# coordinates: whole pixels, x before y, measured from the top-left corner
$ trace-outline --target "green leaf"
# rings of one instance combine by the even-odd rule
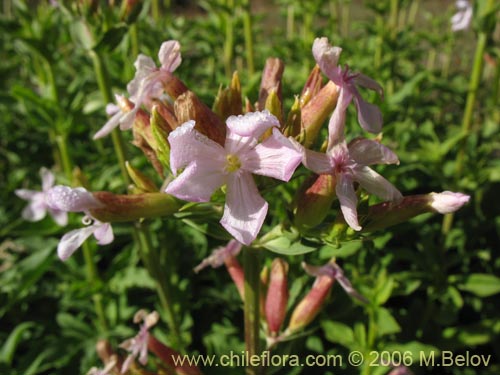
[[[350,348],[354,342],[354,333],[352,329],[348,326],[344,324],[339,322],[329,321],[322,321],[321,325],[327,340],[333,343],[340,344],[348,348]]]
[[[91,50],[95,44],[94,37],[87,23],[82,20],[75,20],[71,25],[71,32],[74,39],[76,41],[81,45],[87,50]]]
[[[128,27],[124,24],[119,24],[121,25],[116,25],[112,27],[107,31],[104,34],[96,44],[93,49],[98,53],[111,51],[117,47],[121,42],[128,31]]]
[[[472,274],[468,275],[463,283],[458,285],[459,289],[470,292],[480,297],[488,297],[496,294],[500,292],[500,278],[490,274]]]
[[[0,361],[11,365],[13,360],[15,351],[19,343],[22,341],[24,333],[34,326],[35,326],[35,322],[23,322],[15,327],[6,340],[3,345],[0,352]]]
[[[378,335],[381,336],[389,334],[397,333],[401,331],[401,327],[396,320],[391,314],[388,309],[384,308],[380,308],[376,311]]]

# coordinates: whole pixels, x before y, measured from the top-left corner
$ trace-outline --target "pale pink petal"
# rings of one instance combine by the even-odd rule
[[[127,86],[127,90],[131,96],[136,97],[141,90],[142,81],[150,74],[156,70],[157,68],[155,63],[151,57],[140,54],[134,63],[136,69],[136,73],[133,79]]]
[[[347,108],[352,100],[353,96],[348,86],[340,88],[340,92],[335,109],[330,118],[328,128],[329,135],[328,146],[328,151],[334,146],[344,140],[345,119],[346,115]]]
[[[96,199],[92,194],[82,187],[73,188],[61,185],[57,185],[47,191],[45,195],[45,202],[50,208],[62,211],[71,212],[79,212],[86,211],[90,209],[102,207],[104,205]]]
[[[354,169],[354,179],[366,190],[370,193],[375,195],[385,201],[398,201],[402,199],[402,195],[392,184],[379,174],[367,166],[363,166]]]
[[[470,200],[470,196],[462,193],[458,193],[449,191],[445,191],[441,193],[432,193],[430,194],[432,198],[431,205],[434,210],[442,214],[446,214],[454,212],[461,208],[465,204]]]
[[[40,195],[36,195],[24,209],[23,208],[22,215],[23,219],[33,222],[39,221],[43,219],[46,215],[47,207],[44,200],[43,193],[37,193]]]
[[[354,82],[358,85],[367,88],[376,92],[383,100],[384,94],[383,89],[381,85],[377,82],[371,78],[363,74],[359,73],[357,73],[354,79]]]
[[[38,194],[44,194],[39,191],[30,190],[26,189],[17,189],[16,191],[15,189],[15,194],[20,198],[24,200],[31,200]]]
[[[312,51],[314,57],[318,65],[324,74],[331,80],[335,82],[339,80],[340,76],[340,71],[338,68],[338,61],[342,50],[340,47],[332,46],[329,43],[326,37],[316,38],[313,44]]]
[[[388,148],[377,142],[372,140],[359,138],[349,143],[348,147],[351,158],[359,164],[365,165],[380,164],[399,164],[399,160],[396,154]]]
[[[174,180],[166,187],[165,192],[180,199],[193,202],[208,202],[216,189],[226,183],[226,177],[222,172],[223,168],[223,164],[216,165],[211,159],[201,159],[192,163]]]
[[[212,160],[222,171],[222,166],[225,162],[225,157],[226,153],[222,146],[200,133],[194,129],[195,121],[189,121],[177,128],[169,134],[168,139],[171,148],[170,155],[170,167],[175,177],[178,170],[183,168],[193,161],[201,159],[209,161]]]
[[[121,115],[119,118],[119,122],[120,130],[124,131],[127,130],[132,129],[135,119],[136,116],[139,109],[142,104],[142,96],[141,99],[135,101],[133,109],[126,113]],[[111,131],[113,130],[112,128]]]
[[[302,155],[294,148],[289,140],[280,133],[278,129],[273,129],[273,135],[241,157],[243,165],[243,169],[252,173],[272,177],[284,181],[289,181],[295,170],[302,161]]]
[[[96,229],[96,226],[93,225],[85,227],[79,229],[73,230],[65,234],[61,239],[58,245],[57,252],[60,259],[64,261],[68,259],[83,243],[86,239],[92,235]]]
[[[240,176],[233,174],[229,175],[229,180],[227,186],[226,202],[223,216],[220,222],[225,229],[237,240],[246,245],[250,245],[257,236],[261,228],[267,213],[268,205],[266,201],[260,196],[252,176],[248,173],[241,173]]]
[[[99,131],[94,134],[93,139],[95,140],[103,137],[109,134],[116,128],[120,125],[120,121],[122,116],[124,116],[124,115],[120,110],[112,116],[104,125]]]
[[[224,263],[227,258],[236,257],[242,249],[242,244],[235,240],[230,240],[226,246],[216,248],[211,255],[204,259],[199,265],[194,268],[194,272],[197,273],[203,269],[209,266],[213,268],[217,268],[224,264]]]
[[[373,133],[378,133],[381,131],[383,122],[382,115],[379,108],[375,105],[364,101],[361,96],[357,91],[354,96],[354,100],[357,108],[358,114],[358,121],[364,130]]]
[[[47,191],[49,189],[53,186],[55,181],[55,177],[53,173],[48,169],[44,167],[43,166],[40,170],[40,175],[42,183],[42,189],[43,191]]]
[[[51,209],[49,208],[48,210],[50,215],[59,226],[66,226],[68,222],[68,216],[67,212],[58,210]]]
[[[125,360],[122,366],[121,370],[121,374],[123,374],[127,372],[130,367],[131,364],[134,357],[133,355],[129,355]]]
[[[108,116],[112,116],[120,111],[120,107],[117,105],[113,103],[108,103],[105,108],[105,111]]]
[[[334,171],[334,165],[332,164],[332,160],[327,154],[314,151],[308,149],[304,149],[303,162],[304,166],[305,166],[309,169],[317,174],[332,174]]]
[[[180,43],[174,39],[169,41],[163,42],[160,48],[158,56],[161,64],[161,68],[166,70],[171,73],[181,64]]]
[[[339,200],[342,212],[345,220],[350,227],[357,231],[361,230],[357,217],[357,204],[358,200],[353,186],[353,182],[350,176],[346,174],[341,174],[337,176],[336,193]]]
[[[97,223],[95,224],[96,228],[94,232],[94,236],[96,239],[98,244],[101,245],[105,245],[110,243],[113,242],[114,238],[112,227],[109,223]]]
[[[228,134],[244,137],[251,137],[257,139],[261,137],[266,130],[272,127],[277,127],[280,125],[278,119],[268,111],[266,110],[259,112],[250,112],[244,115],[231,116],[226,120],[227,126],[229,130]],[[227,151],[234,152],[233,150],[229,150]]]

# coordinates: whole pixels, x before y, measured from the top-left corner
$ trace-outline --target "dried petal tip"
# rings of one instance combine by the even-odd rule
[[[236,257],[241,250],[242,244],[235,240],[231,240],[225,247],[220,247],[214,250],[211,255],[203,260],[198,266],[194,268],[194,272],[197,273],[208,266],[215,268],[219,267],[224,263],[227,258],[232,257]]]
[[[465,204],[470,200],[470,196],[462,193],[457,193],[449,191],[445,191],[441,193],[430,193],[431,199],[430,204],[433,210],[437,212],[442,214],[446,214],[454,212],[461,208]]]

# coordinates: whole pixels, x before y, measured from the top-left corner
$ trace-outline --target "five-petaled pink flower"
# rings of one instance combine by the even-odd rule
[[[392,151],[378,142],[366,139],[356,139],[348,144],[344,141],[329,146],[325,154],[306,149],[297,145],[302,150],[304,157],[303,162],[306,167],[318,174],[326,174],[333,175],[336,180],[336,193],[344,218],[349,226],[355,230],[361,230],[357,216],[357,197],[353,183],[357,182],[370,193],[377,196],[385,201],[399,201],[402,197],[401,193],[388,181],[368,166],[375,164],[398,164],[399,160]]]
[[[66,226],[68,219],[67,212],[59,209],[50,207],[46,201],[46,193],[54,184],[55,178],[52,172],[43,166],[40,170],[40,174],[42,182],[42,191],[37,191],[25,189],[19,189],[15,190],[15,194],[22,199],[29,201],[29,204],[24,209],[21,216],[26,220],[35,222],[43,219],[48,212],[57,224],[61,226]]]
[[[99,245],[105,245],[111,243],[114,237],[111,225],[108,223],[103,223],[92,217],[88,210],[101,207],[102,205],[92,194],[82,187],[74,188],[66,186],[58,185],[47,191],[46,196],[47,205],[51,208],[66,212],[82,212],[86,213],[81,222],[86,225],[85,227],[67,232],[61,239],[58,245],[57,252],[61,260],[65,261],[82,245],[85,240],[93,234]]]
[[[137,58],[134,64],[136,71],[135,77],[127,84],[127,89],[130,95],[130,100],[134,103],[134,107],[131,111],[124,113],[117,107],[107,107],[108,114],[112,116],[104,126],[94,135],[94,139],[100,138],[108,134],[119,125],[121,130],[127,130],[132,128],[137,112],[143,104],[150,105],[152,99],[156,99],[161,98],[164,93],[163,83],[165,76],[175,71],[181,62],[180,45],[178,41],[174,40],[170,40],[162,43],[158,56],[161,64],[158,68],[151,57],[140,54]],[[115,99],[120,102],[120,95]]]
[[[195,121],[188,121],[171,133],[168,138],[171,146],[170,162],[172,171],[177,178],[167,186],[166,192],[181,199],[196,202],[208,202],[213,192],[223,185],[227,185],[226,201],[221,224],[233,237],[248,246],[256,237],[267,214],[268,204],[260,195],[251,174],[263,175],[286,181],[288,181],[301,161],[301,155],[294,148],[288,139],[275,128],[279,126],[278,119],[267,111],[262,111],[239,116],[232,116],[227,119],[227,133],[224,147],[203,135],[194,129]],[[269,128],[274,128],[271,136],[259,144],[259,139]],[[183,168],[183,172],[177,177],[177,173]]]
[[[127,372],[133,360],[138,357],[141,364],[146,366],[148,358],[148,353],[149,329],[157,323],[159,319],[159,314],[155,311],[148,314],[145,310],[139,310],[134,316],[134,323],[138,323],[143,322],[140,328],[139,332],[136,336],[121,343],[120,347],[126,350],[130,353],[124,362],[121,369],[121,373]]]
[[[382,121],[382,116],[378,107],[363,100],[356,86],[359,85],[377,92],[381,96],[383,96],[383,89],[379,84],[370,78],[360,73],[352,73],[347,66],[344,70],[337,65],[340,54],[342,50],[340,47],[331,46],[326,37],[315,39],[312,50],[314,58],[322,71],[327,77],[339,87],[340,91],[336,107],[330,120],[329,127],[329,131],[330,143],[335,142],[340,142],[343,138],[346,110],[350,102],[354,99],[358,114],[358,120],[362,128],[372,133],[377,133],[381,131]]]

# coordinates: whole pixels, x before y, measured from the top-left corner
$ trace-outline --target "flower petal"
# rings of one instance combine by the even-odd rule
[[[24,200],[31,200],[38,194],[44,194],[39,191],[24,189],[17,189],[16,191],[15,189],[15,194],[20,198]]]
[[[346,115],[347,108],[352,100],[353,96],[349,86],[346,86],[341,88],[339,96],[337,102],[336,106],[329,121],[328,130],[329,134],[328,147],[328,151],[334,146],[344,140],[345,119]]]
[[[171,148],[170,155],[170,167],[175,177],[179,169],[184,168],[190,163],[196,160],[202,159],[207,161],[211,160],[218,165],[223,165],[226,152],[220,145],[194,129],[195,121],[188,121],[170,133],[168,139]]]
[[[180,199],[193,202],[208,202],[215,190],[223,185],[226,181],[226,176],[222,173],[223,169],[223,164],[214,164],[214,161],[207,159],[205,160],[201,159],[191,163],[178,177],[167,186],[165,192]]]
[[[338,175],[337,179],[336,192],[338,198],[340,203],[342,213],[348,225],[352,228],[357,231],[361,230],[357,217],[357,204],[358,200],[353,186],[353,182],[351,176],[343,173]]]
[[[272,127],[279,127],[279,120],[267,110],[259,112],[250,112],[244,115],[230,116],[226,121],[229,132],[227,133],[243,137],[251,137],[257,139],[261,137],[266,130]],[[230,150],[229,150],[231,152],[235,152]]]
[[[250,245],[257,236],[261,228],[267,213],[268,208],[268,204],[260,195],[251,174],[247,173],[242,173],[238,176],[234,174],[229,175],[229,180],[227,186],[226,202],[223,216],[220,222],[225,229],[237,240],[246,245]]]
[[[273,128],[273,134],[264,141],[256,146],[250,151],[241,157],[243,165],[242,168],[252,173],[272,177],[284,181],[289,181],[295,170],[302,161],[302,155],[297,151],[289,140],[281,134],[279,130]]]
[[[444,191],[440,193],[429,193],[432,198],[431,203],[431,207],[437,212],[442,214],[446,214],[454,212],[461,208],[465,204],[470,200],[470,196],[462,193],[453,192],[449,191]]]
[[[237,241],[233,239],[234,240],[230,240],[226,246],[219,247],[214,250],[211,255],[204,259],[202,261],[199,265],[194,268],[194,272],[197,273],[203,269],[209,266],[213,268],[217,268],[224,264],[226,259],[232,257],[236,257],[242,249],[242,244]]]
[[[120,121],[122,116],[124,116],[124,113],[119,110],[103,125],[103,126],[99,131],[94,134],[93,139],[95,140],[103,137],[109,134],[116,128],[120,125]]]
[[[131,96],[136,96],[141,89],[142,81],[157,68],[155,63],[151,57],[141,54],[139,54],[134,64],[136,69],[136,73],[133,79],[129,82],[127,86],[127,90]]]
[[[399,164],[399,160],[396,154],[391,150],[378,142],[372,140],[359,138],[351,141],[348,147],[351,158],[359,164],[365,165],[380,164]]]
[[[43,191],[47,191],[49,189],[53,186],[55,181],[55,177],[53,173],[48,169],[44,167],[43,166],[40,170],[40,175],[42,183],[42,189]]]
[[[378,93],[381,98],[383,99],[384,95],[382,86],[377,82],[371,78],[363,74],[359,73],[357,73],[354,79],[354,82],[358,85],[374,91]]]
[[[158,56],[161,64],[161,68],[166,70],[172,73],[181,64],[180,43],[176,40],[168,40],[170,41],[163,42],[160,48]]]
[[[33,222],[39,221],[43,219],[46,215],[47,207],[44,201],[43,193],[37,193],[41,195],[36,195],[24,209],[23,208],[22,215],[23,219]]]
[[[79,229],[73,230],[65,234],[61,239],[58,245],[57,251],[59,258],[63,261],[67,260],[83,243],[86,239],[92,235],[96,229],[95,224],[90,226],[84,227]]]
[[[338,68],[338,62],[340,55],[342,51],[342,48],[330,45],[326,36],[321,38],[316,38],[313,44],[312,51],[314,57],[318,65],[324,74],[331,80],[335,82],[339,80],[340,76],[340,71]]]
[[[372,169],[366,166],[354,168],[354,179],[365,189],[370,193],[375,195],[385,201],[398,201],[402,199],[402,195],[392,184],[379,174]]]
[[[72,188],[68,186],[57,185],[47,191],[45,195],[45,202],[50,208],[62,211],[71,212],[83,212],[95,208],[99,208],[104,205],[96,199],[92,194],[82,187]]]
[[[60,226],[66,226],[68,222],[68,216],[67,212],[58,210],[55,210],[50,208],[48,209],[49,213],[55,222]]]
[[[373,133],[379,133],[382,128],[383,119],[379,108],[375,105],[364,101],[357,90],[354,96],[354,100],[358,111],[358,121],[364,130]]]
[[[96,228],[94,232],[94,236],[96,239],[98,244],[101,245],[105,245],[110,243],[114,241],[114,236],[111,224],[109,223],[97,223],[99,224],[95,224]]]

